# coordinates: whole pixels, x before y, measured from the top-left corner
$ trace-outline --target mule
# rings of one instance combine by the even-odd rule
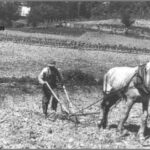
[[[107,126],[108,118],[108,114],[111,107],[119,101],[124,99],[125,101],[126,99],[126,106],[125,111],[121,120],[118,125],[118,131],[122,133],[123,129],[123,126],[129,115],[129,113],[134,103],[139,102],[143,103],[142,104],[143,114],[142,112],[140,128],[138,132],[139,137],[140,139],[144,139],[144,134],[147,124],[148,112],[148,108],[150,96],[150,62],[147,63],[139,66],[133,67],[116,67],[111,69],[104,75],[103,86],[103,99],[101,104],[102,112],[102,118],[100,122],[98,124],[99,127],[106,128]]]

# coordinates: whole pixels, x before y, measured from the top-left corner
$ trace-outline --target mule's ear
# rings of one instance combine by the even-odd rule
[[[144,65],[140,65],[138,69],[138,73],[140,77],[144,78],[145,76],[145,72],[146,74],[148,67],[147,69],[147,64],[142,64]]]
[[[140,64],[138,67],[138,74],[141,78],[142,74],[142,66]]]
[[[146,71],[150,70],[150,62],[149,62],[147,63],[146,64]]]

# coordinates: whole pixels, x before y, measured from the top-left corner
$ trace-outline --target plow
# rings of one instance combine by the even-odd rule
[[[67,103],[68,107],[67,108],[65,104],[64,106],[64,104],[58,97],[48,83],[46,81],[47,86],[51,92],[52,94],[57,100],[61,107],[62,112],[63,112],[60,116],[60,118],[62,118],[70,121],[76,123],[74,124],[79,124],[80,122],[78,118],[80,116],[87,116],[91,115],[100,114],[100,111],[94,112],[84,112],[84,110],[85,110],[100,102],[103,99],[100,99],[94,102],[88,106],[84,108],[80,109],[77,110],[77,107],[72,103],[70,99],[67,91],[65,86],[63,84],[63,90],[66,96]]]

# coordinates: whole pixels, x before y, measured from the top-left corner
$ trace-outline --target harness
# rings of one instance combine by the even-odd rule
[[[141,92],[147,95],[149,95],[150,93],[150,91],[146,85],[146,79],[147,73],[146,68],[146,64],[144,64],[139,66],[138,65],[138,70],[136,76],[135,87]]]

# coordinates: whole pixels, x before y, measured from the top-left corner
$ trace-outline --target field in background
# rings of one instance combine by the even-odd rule
[[[3,41],[0,46],[2,59],[0,61],[0,66],[1,70],[0,75],[2,77],[16,77],[18,78],[24,76],[29,76],[33,78],[36,78],[39,73],[44,66],[48,63],[51,58],[55,58],[58,67],[62,68],[63,71],[72,70],[81,70],[86,73],[88,74],[92,74],[95,78],[101,78],[106,71],[111,68],[115,66],[122,66],[126,65],[129,66],[133,66],[147,62],[150,58],[150,55],[144,55],[124,53],[102,52],[104,51],[91,51],[72,49],[61,48],[57,48],[50,46],[30,45],[26,44],[9,42],[5,42]]]
[[[70,35],[64,35],[60,33],[61,34],[50,34],[46,33],[46,34],[38,32],[35,33],[28,29],[27,32],[9,30],[3,31],[5,32],[0,32],[1,38],[1,40],[17,42],[20,42],[34,44],[51,45],[56,46],[70,48],[90,50],[110,51],[124,52],[139,53],[149,53],[149,49],[150,45],[149,43],[149,39],[141,38],[136,38],[131,36],[127,36],[115,34],[112,34],[99,31],[93,31],[83,32],[79,30],[77,30],[80,34],[77,36],[70,32],[70,28],[67,32],[68,33],[69,31]],[[38,29],[35,30],[38,31]],[[47,29],[42,29],[45,30]]]
[[[101,130],[98,129],[96,124],[99,119],[99,115],[92,115],[78,118],[83,123],[75,127],[75,124],[66,120],[58,119],[53,123],[50,119],[45,119],[42,113],[41,102],[42,94],[40,85],[38,84],[37,77],[42,68],[48,63],[51,58],[55,58],[57,62],[57,66],[62,69],[65,79],[66,87],[72,101],[77,107],[81,109],[102,98],[102,82],[104,73],[109,69],[115,66],[135,66],[146,62],[150,60],[150,55],[129,53],[130,48],[135,47],[135,50],[142,48],[147,48],[149,51],[149,40],[127,37],[119,35],[113,35],[102,33],[91,32],[79,34],[75,36],[71,35],[70,36],[53,34],[28,33],[7,30],[0,33],[0,54],[2,59],[0,59],[0,89],[1,95],[0,108],[0,125],[1,129],[0,134],[0,148],[111,148],[145,148],[149,148],[149,145],[142,145],[138,140],[136,136],[140,124],[141,104],[135,104],[125,125],[125,129],[130,133],[125,136],[121,137],[116,130],[117,125],[120,119],[125,103],[124,101],[118,104],[111,112],[109,116],[109,129]],[[78,46],[73,48],[68,47],[60,48],[55,45],[48,43],[46,39],[59,40],[60,43],[63,40],[67,40],[67,45],[69,45],[69,40],[77,41],[81,42],[94,43],[100,42],[103,46],[98,49],[80,49]],[[105,45],[105,44],[110,45],[109,49],[114,48],[113,45],[123,45],[126,47],[119,47],[121,51],[127,50],[128,53],[109,52]],[[100,103],[84,111],[89,112],[98,111],[99,109]],[[60,90],[60,94],[61,99],[65,99],[64,93]],[[150,131],[149,120],[148,121],[148,129],[146,134],[149,135]],[[149,143],[150,139],[148,138],[146,142]],[[58,112],[60,112],[60,108],[58,108]]]
[[[105,20],[93,21],[89,21],[75,22],[78,23],[82,24],[97,25],[99,24],[104,25],[116,25],[123,26],[123,24],[122,24],[120,19],[109,19]],[[141,19],[136,19],[134,23],[133,24],[134,27],[143,27],[150,28],[150,21],[149,20]]]

